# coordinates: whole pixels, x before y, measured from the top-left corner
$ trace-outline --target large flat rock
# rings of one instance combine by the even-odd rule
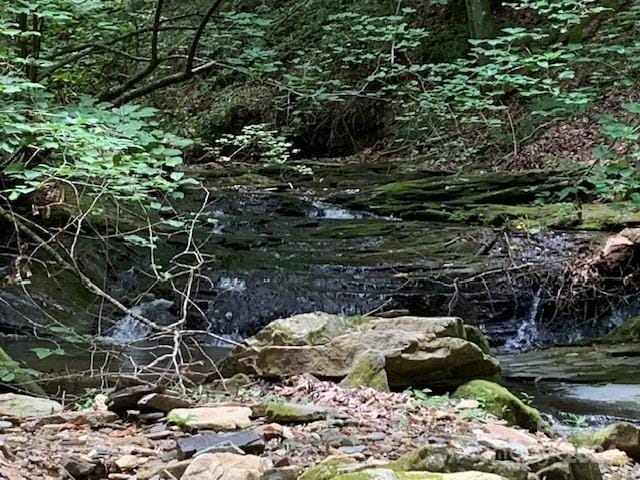
[[[62,405],[55,401],[44,398],[22,395],[11,393],[0,394],[0,417],[22,418],[39,417],[48,416],[62,411]]]

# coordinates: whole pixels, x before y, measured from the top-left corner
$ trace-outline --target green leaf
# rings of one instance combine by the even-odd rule
[[[58,356],[66,355],[64,349],[60,348],[52,349],[41,347],[35,347],[30,350],[41,360],[45,359],[53,355],[60,355]]]

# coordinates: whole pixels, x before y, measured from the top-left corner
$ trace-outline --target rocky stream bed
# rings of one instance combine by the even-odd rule
[[[10,393],[0,395],[0,474],[11,480],[71,478],[77,480],[104,479],[258,480],[406,479],[427,480],[616,480],[640,478],[640,428],[630,423],[617,423],[598,431],[574,431],[571,437],[553,427],[540,413],[494,381],[500,377],[500,364],[490,355],[487,340],[475,327],[466,326],[456,317],[353,318],[317,313],[275,320],[219,364],[223,375],[187,393],[148,383],[114,389],[111,393],[88,396],[69,406],[52,400]],[[448,389],[452,394],[436,395],[428,386]],[[392,393],[389,386],[415,387]],[[393,335],[387,327],[394,322]]]

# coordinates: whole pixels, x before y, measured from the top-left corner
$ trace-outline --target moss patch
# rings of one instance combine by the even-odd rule
[[[265,405],[265,416],[271,421],[285,423],[301,423],[322,420],[327,417],[327,410],[311,405],[305,405],[282,402],[270,402]]]
[[[333,478],[341,480],[505,480],[504,477],[493,474],[474,471],[451,473],[437,473],[422,471],[402,472],[381,468],[371,469],[358,472],[343,474]]]
[[[640,341],[640,316],[629,319],[621,325],[600,340],[604,343],[613,343],[636,342]]]
[[[443,472],[482,472],[511,480],[528,480],[528,468],[524,465],[512,461],[488,460],[476,455],[464,454],[449,448],[435,445],[426,445],[404,455],[387,466],[397,472],[416,471]]]
[[[465,338],[476,345],[486,354],[490,354],[490,346],[488,338],[484,334],[478,327],[470,325],[464,325],[464,330]]]
[[[377,356],[373,353],[366,353],[361,355],[355,360],[351,371],[342,382],[341,385],[349,388],[368,387],[385,392],[390,392],[386,371],[384,369],[384,358]]]
[[[511,425],[516,425],[527,429],[533,432],[540,431],[548,431],[549,427],[537,410],[525,404],[508,390],[500,385],[495,383],[483,380],[473,380],[462,386],[457,389],[453,396],[455,398],[465,398],[474,399],[480,402],[486,410],[497,417],[505,420]]]
[[[327,458],[320,462],[308,468],[297,480],[330,480],[340,475],[344,469],[357,463],[353,457],[347,456],[336,456]]]

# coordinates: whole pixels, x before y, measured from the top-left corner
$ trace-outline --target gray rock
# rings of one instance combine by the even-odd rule
[[[71,457],[67,457],[62,460],[62,467],[76,480],[95,480],[105,478],[107,474],[107,470],[105,466],[102,462],[94,462],[81,458]]]
[[[112,392],[108,397],[107,406],[111,411],[118,413],[123,413],[128,410],[132,410],[137,408],[140,399],[152,393],[157,393],[162,391],[162,387],[158,386],[144,385],[137,385]]]
[[[152,410],[167,413],[173,409],[178,408],[188,408],[192,406],[192,403],[188,400],[177,396],[160,393],[151,393],[144,396],[137,401],[137,406],[142,410]]]
[[[244,453],[256,455],[263,454],[265,447],[265,442],[261,435],[254,431],[239,431],[241,432],[221,433],[204,433],[181,438],[177,439],[177,444],[178,458],[181,460],[189,458],[201,452],[212,452],[212,449],[231,446],[234,449],[226,450],[235,453]]]
[[[0,394],[0,417],[20,418],[41,417],[51,415],[62,411],[62,405],[54,401],[49,399],[11,393]]]
[[[539,471],[536,478],[540,480],[575,480],[570,468],[569,464],[563,462],[559,462],[551,465]]]

